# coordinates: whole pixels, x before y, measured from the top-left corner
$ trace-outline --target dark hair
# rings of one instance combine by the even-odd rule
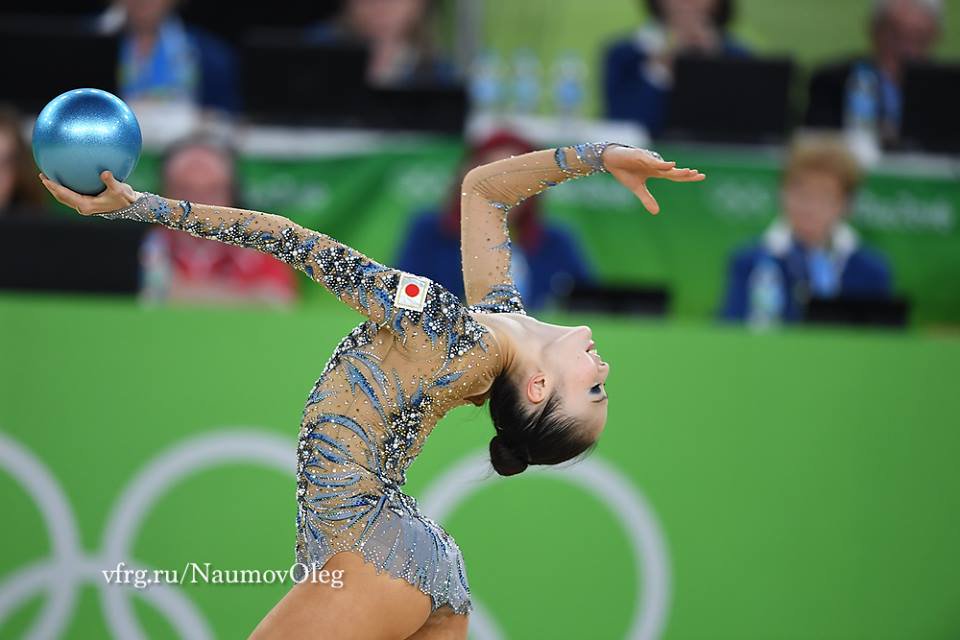
[[[720,29],[724,29],[732,21],[735,11],[734,0],[717,0],[711,17],[714,27]],[[649,15],[653,16],[658,20],[663,20],[663,9],[661,3],[665,0],[644,0],[644,4]]]
[[[529,464],[557,464],[572,459],[595,447],[596,442],[583,437],[579,419],[562,415],[560,397],[555,393],[545,400],[543,409],[530,413],[521,400],[517,384],[503,371],[492,383],[489,394],[489,411],[497,434],[491,439],[489,447],[492,466],[503,477],[523,472]]]
[[[0,133],[4,132],[12,137],[14,143],[13,158],[14,184],[9,205],[14,206],[22,205],[33,206],[41,206],[46,202],[45,191],[36,176],[39,171],[36,168],[30,147],[22,134],[21,117],[20,113],[11,105],[0,103]],[[0,203],[0,210],[5,207]]]

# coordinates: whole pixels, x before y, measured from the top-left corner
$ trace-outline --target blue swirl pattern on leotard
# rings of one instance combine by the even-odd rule
[[[495,375],[485,329],[470,313],[525,313],[520,294],[512,282],[492,283],[479,301],[467,307],[442,286],[430,282],[420,311],[393,305],[403,273],[376,262],[325,235],[299,226],[280,216],[180,202],[174,208],[166,199],[147,193],[129,207],[101,216],[160,224],[196,236],[265,252],[300,270],[368,318],[341,339],[306,398],[297,447],[297,503],[295,556],[299,564],[320,568],[338,551],[357,551],[379,571],[403,578],[430,596],[434,610],[447,604],[458,614],[473,608],[462,556],[454,540],[437,523],[421,514],[415,499],[402,491],[408,469],[436,422],[450,408],[461,402],[468,384],[479,375]],[[570,166],[564,147],[555,153],[556,170],[532,183],[541,191],[566,179],[603,171],[602,155],[607,143],[572,146],[579,165]],[[532,187],[508,204],[492,197],[486,201],[501,215],[504,240],[490,246],[491,251],[510,253],[511,249],[506,215],[520,200],[539,191]],[[419,359],[428,364],[412,372],[404,363]]]
[[[441,417],[470,363],[474,366],[487,354],[486,329],[472,318],[457,297],[436,283],[430,283],[422,310],[395,307],[393,300],[402,275],[323,235],[300,227],[285,219],[256,213],[207,207],[182,201],[172,208],[166,199],[147,193],[133,205],[102,217],[154,223],[185,231],[192,235],[259,250],[299,269],[370,318],[341,339],[309,393],[303,412],[297,450],[297,538],[295,553],[298,563],[319,568],[338,551],[357,551],[378,569],[405,579],[430,596],[434,609],[447,604],[459,614],[471,610],[468,583],[459,546],[438,524],[420,513],[415,499],[400,490],[406,481],[406,471],[435,422]],[[408,343],[429,356],[430,366],[411,380],[405,371],[384,367],[384,329],[388,330],[401,347]]]

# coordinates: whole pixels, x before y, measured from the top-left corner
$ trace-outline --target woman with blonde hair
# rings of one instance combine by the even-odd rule
[[[889,298],[892,289],[890,268],[882,255],[863,246],[858,234],[847,221],[862,178],[861,168],[842,140],[832,134],[807,134],[796,137],[788,153],[780,189],[782,213],[767,229],[759,243],[736,252],[730,260],[726,295],[721,315],[728,320],[748,320],[759,315],[773,315],[768,320],[796,321],[802,319],[807,301],[813,297]]]

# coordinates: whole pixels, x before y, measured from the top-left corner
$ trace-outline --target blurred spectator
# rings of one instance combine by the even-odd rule
[[[852,125],[850,118],[867,119],[875,122],[880,141],[889,144],[896,141],[900,125],[903,99],[901,89],[904,67],[908,62],[928,60],[940,35],[943,9],[940,0],[876,0],[869,24],[871,48],[870,55],[828,65],[816,71],[810,82],[807,124],[812,126],[838,128]]]
[[[736,252],[730,260],[726,296],[721,316],[729,320],[750,320],[758,314],[775,314],[778,320],[795,321],[802,318],[806,301],[812,297],[889,298],[892,292],[890,267],[883,256],[862,246],[856,233],[844,220],[861,179],[861,173],[856,161],[845,145],[838,138],[808,135],[797,139],[792,146],[784,172],[781,191],[783,215],[769,227],[758,244]]]
[[[458,174],[442,211],[427,211],[414,218],[401,248],[397,264],[399,269],[429,277],[463,299],[465,294],[462,272],[460,214],[462,178],[474,167],[535,150],[528,141],[510,132],[502,131],[494,133],[471,148]],[[534,310],[547,304],[553,295],[566,293],[576,282],[588,284],[593,282],[592,272],[574,235],[562,226],[543,220],[537,197],[527,199],[508,213],[512,246],[511,274],[528,310]]]
[[[47,200],[41,184],[38,179],[39,170],[35,167],[31,152],[22,132],[20,115],[11,107],[0,104],[0,216],[9,215],[14,212],[19,211],[30,213],[41,211]]]
[[[422,83],[426,84],[449,83],[456,80],[456,73],[452,64],[441,56],[436,48],[431,30],[431,19],[435,0],[341,0],[342,9],[335,19],[312,28],[308,33],[308,37],[324,42],[361,43],[370,49],[368,80],[376,86],[402,86]]]
[[[670,93],[673,81],[672,69],[674,57],[681,54],[695,54],[715,56],[749,56],[748,50],[728,33],[727,27],[734,13],[734,0],[644,0],[650,20],[631,36],[615,42],[606,49],[604,67],[604,92],[606,116],[611,119],[636,121],[642,124],[653,137],[660,133],[666,121]]]
[[[141,253],[143,265],[142,298],[153,301],[258,302],[273,304],[288,304],[295,301],[297,281],[291,268],[272,257],[249,248],[243,248],[193,236],[177,230],[157,226],[148,232]],[[166,152],[162,165],[162,194],[169,198],[222,206],[239,206],[239,189],[234,151],[228,146],[211,137],[194,136],[176,143]]]
[[[118,88],[124,100],[166,103],[184,103],[225,112],[237,112],[240,107],[239,81],[236,57],[229,45],[204,30],[184,23],[177,13],[178,0],[117,0],[99,19],[100,30],[110,33],[122,31],[124,35],[120,43]]]

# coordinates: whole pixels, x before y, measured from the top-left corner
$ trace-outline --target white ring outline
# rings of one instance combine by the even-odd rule
[[[595,456],[586,458],[568,466],[532,466],[529,470],[536,474],[547,473],[588,492],[609,508],[618,517],[633,545],[635,570],[641,584],[630,628],[626,636],[628,640],[652,640],[661,636],[669,610],[671,597],[671,574],[665,542],[659,522],[645,497],[626,476],[609,464]],[[419,501],[435,520],[441,520],[448,516],[462,501],[481,489],[507,479],[497,475],[488,480],[481,481],[491,470],[489,459],[483,451],[462,459],[451,468],[432,481]],[[479,636],[481,640],[499,640],[503,634],[491,633]],[[475,611],[489,619],[481,604],[474,599]]]
[[[54,593],[27,638],[57,638],[75,604],[78,582],[91,578],[100,585],[102,607],[109,627],[122,638],[145,638],[122,589],[111,589],[100,581],[102,567],[122,561],[146,514],[155,501],[170,487],[196,471],[231,462],[258,462],[286,473],[295,473],[295,452],[290,441],[265,430],[253,428],[230,428],[208,431],[167,448],[142,469],[117,500],[104,530],[102,554],[82,558],[74,514],[53,475],[38,459],[18,443],[0,432],[0,463],[22,485],[37,504],[52,540],[53,556],[14,572],[0,587],[0,624],[15,607],[44,585]],[[646,500],[619,471],[595,458],[588,458],[570,466],[559,468],[534,468],[535,472],[549,472],[593,494],[620,517],[634,545],[636,573],[644,578],[628,639],[651,640],[661,634],[670,602],[670,571],[660,526]],[[481,452],[465,457],[430,483],[421,500],[423,511],[439,521],[471,494],[503,478],[477,483],[482,471],[489,471],[489,462]],[[170,619],[182,637],[201,640],[214,637],[206,621],[181,591],[162,583],[141,591],[143,596]],[[471,636],[494,640],[504,635],[481,605],[477,602],[471,618]]]

